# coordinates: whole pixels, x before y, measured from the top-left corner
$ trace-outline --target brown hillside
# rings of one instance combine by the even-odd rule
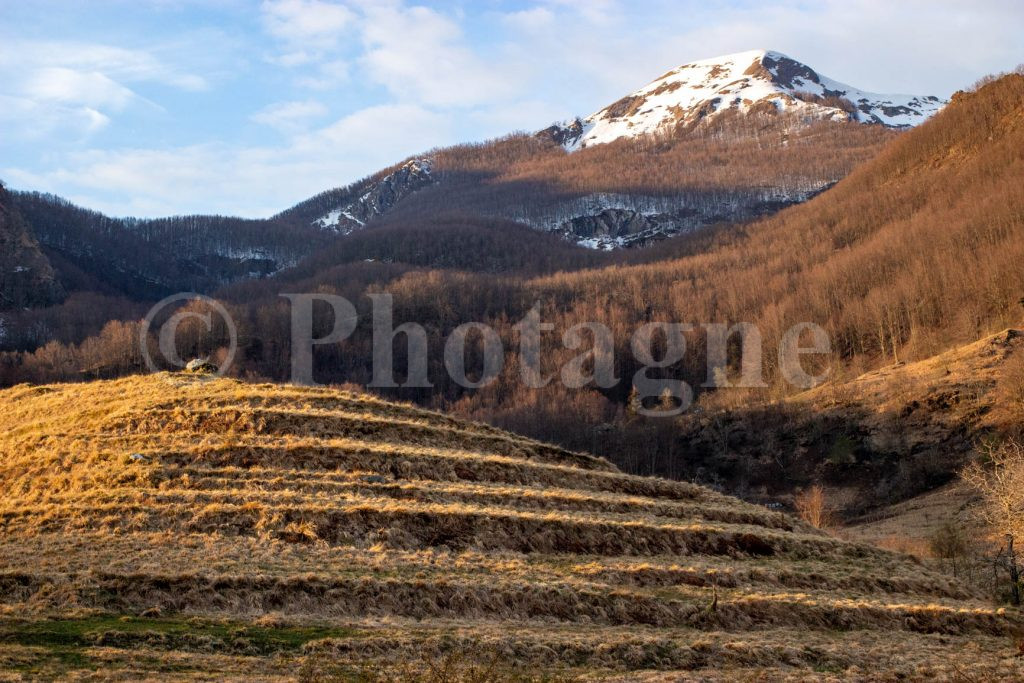
[[[1024,368],[1024,330],[1010,329],[918,362],[888,365],[846,381],[834,381],[783,400],[711,408],[683,416],[677,425],[691,465],[731,475],[728,488],[738,488],[745,479],[748,499],[791,502],[792,489],[818,482],[829,487],[832,505],[848,520],[948,483],[976,454],[977,445],[986,438],[1008,436],[1019,426],[1023,403],[1006,398],[1015,368]],[[923,546],[927,531],[916,537]]]
[[[690,484],[624,475],[604,461],[412,407],[336,390],[248,384],[164,374],[77,385],[21,386],[0,393],[0,486],[0,668],[18,675],[52,677],[97,672],[104,677],[345,680],[518,680],[545,672],[570,681],[586,674],[621,680],[704,680],[914,677],[954,677],[964,670],[990,678],[1024,675],[1010,637],[1020,618],[989,606],[969,589],[902,556],[831,538],[783,515]],[[431,666],[453,671],[447,678],[428,677]]]

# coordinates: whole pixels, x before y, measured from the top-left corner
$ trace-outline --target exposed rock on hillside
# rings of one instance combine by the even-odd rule
[[[357,200],[335,209],[313,222],[316,226],[345,234],[363,226],[369,221],[386,213],[405,197],[435,182],[434,178],[431,174],[431,162],[427,159],[415,159],[407,162],[395,171],[370,184]]]

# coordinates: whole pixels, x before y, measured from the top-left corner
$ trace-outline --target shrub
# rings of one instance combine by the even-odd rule
[[[935,530],[929,538],[929,548],[933,556],[950,563],[954,576],[957,576],[957,561],[962,559],[967,555],[969,548],[967,537],[962,527],[953,520],[948,520]]]
[[[835,526],[834,514],[827,501],[823,488],[818,484],[799,494],[796,498],[795,503],[799,515],[804,521],[818,529],[828,529]]]

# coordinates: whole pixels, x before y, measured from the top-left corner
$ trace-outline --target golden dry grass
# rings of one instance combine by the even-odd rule
[[[950,577],[929,571],[912,558],[833,538],[795,519],[694,485],[625,475],[606,462],[421,409],[330,389],[252,384],[165,374],[86,384],[14,388],[0,393],[0,484],[0,669],[15,678],[95,674],[108,678],[282,680],[626,680],[903,679],[990,680],[1024,675],[1013,639],[1021,621]]]

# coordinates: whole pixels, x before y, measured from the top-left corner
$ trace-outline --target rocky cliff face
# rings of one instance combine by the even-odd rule
[[[815,190],[792,195],[788,198],[763,196],[756,193],[739,194],[718,205],[689,206],[684,202],[669,210],[647,211],[611,205],[582,214],[561,222],[554,230],[568,240],[589,248],[605,250],[647,246],[672,236],[685,233],[718,223],[747,221],[771,213],[808,199],[820,190]]]
[[[62,299],[64,295],[63,289],[57,281],[53,268],[28,229],[20,214],[15,210],[5,189],[0,185],[0,310],[5,310],[50,305]]]

